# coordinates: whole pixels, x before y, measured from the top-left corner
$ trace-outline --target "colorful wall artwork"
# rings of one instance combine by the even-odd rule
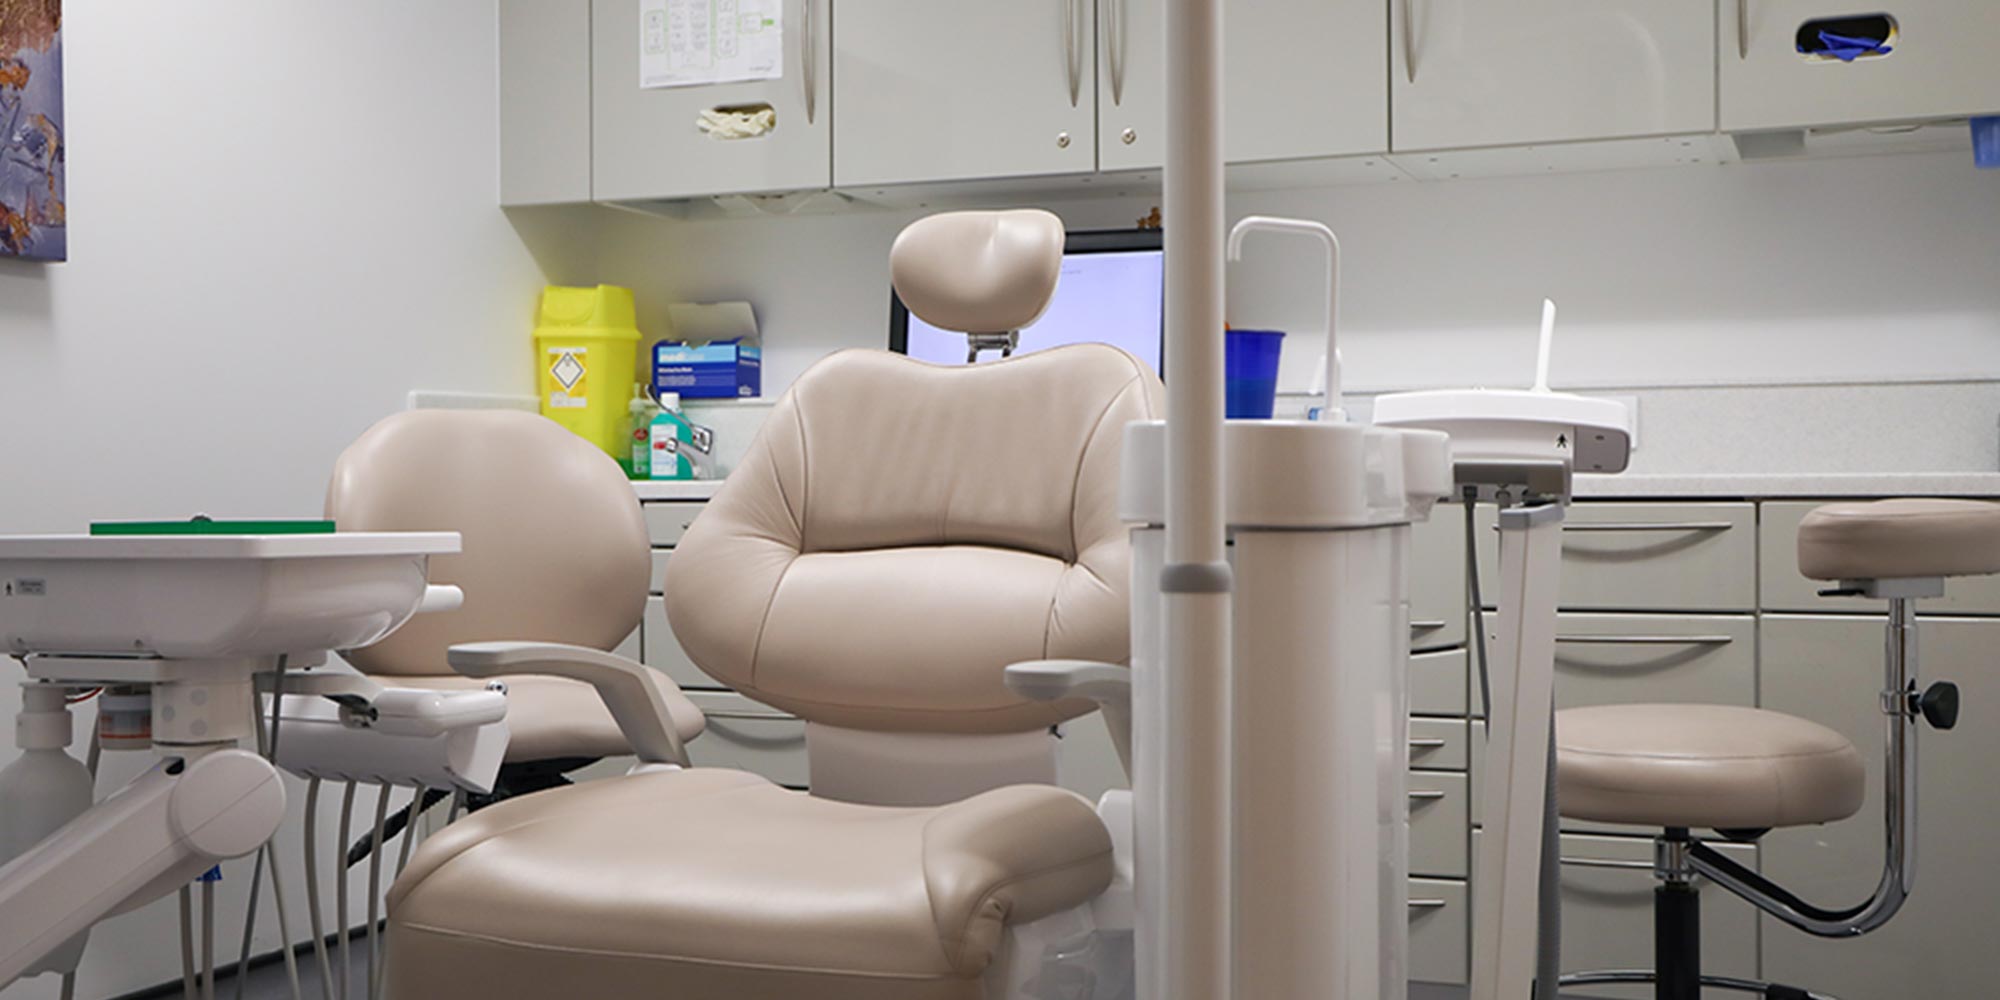
[[[0,0],[0,256],[44,260],[67,259],[65,170],[66,144],[64,137],[61,35],[61,0]]]

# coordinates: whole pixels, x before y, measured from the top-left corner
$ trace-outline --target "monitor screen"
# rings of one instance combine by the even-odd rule
[[[1164,261],[1159,230],[1100,233],[1073,233],[1068,236],[1059,280],[1051,305],[1035,323],[1020,331],[1019,353],[1079,342],[1105,342],[1127,351],[1159,373],[1162,359]],[[939,329],[910,314],[898,298],[892,300],[891,349],[930,362],[955,365],[966,363],[968,342],[964,334]],[[982,353],[981,361],[998,358],[998,352]]]

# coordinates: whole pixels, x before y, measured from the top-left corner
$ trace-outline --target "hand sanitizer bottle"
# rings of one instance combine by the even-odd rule
[[[678,393],[664,392],[659,395],[660,410],[651,423],[649,439],[650,453],[648,475],[652,480],[686,480],[695,478],[693,455],[694,428],[681,411]]]
[[[634,383],[633,396],[628,405],[627,447],[628,457],[619,459],[630,479],[643,480],[650,479],[651,426],[658,408],[647,396],[643,383]]]

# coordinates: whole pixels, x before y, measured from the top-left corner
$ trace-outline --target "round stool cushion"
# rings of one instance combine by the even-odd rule
[[[1865,768],[1858,752],[1845,737],[1819,724],[1781,713],[1733,706],[1690,704],[1635,704],[1568,709],[1556,713],[1560,812],[1566,818],[1659,827],[1731,829],[1762,829],[1816,824],[1847,818],[1862,805]]]
[[[1801,522],[1798,537],[1798,561],[1802,575],[1817,580],[1860,580],[1984,575],[2000,572],[2000,504],[1979,501],[1944,499],[1893,499],[1876,501],[1826,504],[1813,510]]]

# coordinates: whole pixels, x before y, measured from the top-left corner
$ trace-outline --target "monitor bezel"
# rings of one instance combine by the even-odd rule
[[[1163,229],[1091,230],[1065,233],[1064,255],[1098,253],[1164,250]],[[907,355],[909,310],[891,285],[889,351]],[[1165,334],[1163,321],[1161,331],[1160,350],[1161,368],[1165,360]]]

